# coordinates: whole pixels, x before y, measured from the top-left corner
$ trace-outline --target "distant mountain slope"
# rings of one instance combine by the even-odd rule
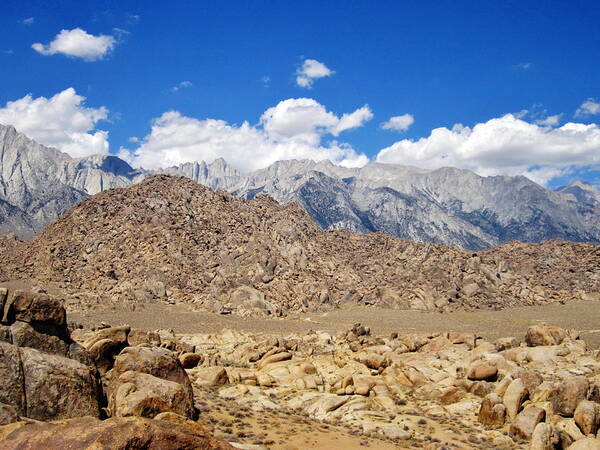
[[[592,206],[600,206],[600,189],[589,184],[578,180],[566,186],[557,189],[557,192],[568,195],[572,200]]]
[[[571,195],[550,191],[524,177],[481,177],[470,171],[450,168],[427,171],[411,167],[374,163],[358,169],[345,169],[327,162],[297,161],[280,161],[267,168],[249,174],[233,192],[250,199],[259,192],[269,193],[280,202],[298,200],[323,228],[333,229],[344,228],[357,232],[382,231],[394,236],[417,241],[442,243],[467,249],[480,249],[513,240],[537,242],[557,238],[569,240],[598,242],[600,238],[600,208],[596,205],[580,202]]]
[[[513,240],[536,242],[551,239],[600,242],[600,193],[592,186],[578,181],[557,191],[548,190],[524,177],[481,177],[467,170],[444,168],[432,171],[390,164],[372,163],[362,168],[344,168],[325,161],[293,160],[277,162],[266,168],[243,175],[220,158],[212,163],[198,162],[162,169],[164,173],[184,176],[213,189],[223,189],[250,200],[259,193],[268,193],[280,202],[298,201],[323,229],[346,229],[360,233],[379,231],[401,238],[423,242],[441,243],[461,248],[477,250]],[[156,172],[136,170],[116,156],[98,155],[86,158],[72,158],[58,150],[45,147],[17,132],[13,127],[0,125],[0,200],[7,204],[0,204],[0,232],[11,231],[23,238],[31,237],[82,200],[106,189],[129,186]]]

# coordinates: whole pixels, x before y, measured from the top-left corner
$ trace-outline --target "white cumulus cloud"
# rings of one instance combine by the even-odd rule
[[[35,43],[31,46],[34,50],[43,55],[53,55],[59,53],[67,56],[81,58],[87,61],[95,61],[104,58],[113,49],[116,44],[116,40],[113,36],[107,35],[102,35],[96,36],[88,33],[80,28],[76,28],[72,30],[61,30],[49,44]]]
[[[380,125],[381,128],[387,130],[402,131],[406,131],[414,122],[414,117],[410,114],[403,114],[403,115],[391,117],[388,121],[384,122]]]
[[[588,98],[587,100],[583,102],[577,110],[576,109],[575,117],[585,117],[591,115],[595,115],[600,114],[600,102],[599,102],[592,98]]]
[[[54,147],[74,157],[80,157],[109,152],[108,132],[95,129],[97,122],[107,119],[108,111],[105,107],[93,108],[84,106],[85,97],[79,96],[73,88],[69,88],[49,98],[41,97],[34,98],[29,94],[20,99],[7,102],[5,106],[0,109],[0,124],[12,125],[19,131],[43,145]]]
[[[417,140],[403,139],[380,151],[376,157],[377,161],[410,165],[432,169],[447,166],[469,169],[481,175],[525,175],[542,184],[574,167],[597,166],[600,162],[600,127],[596,124],[568,123],[556,128],[527,122],[511,114],[475,125],[471,128],[458,124],[450,129],[443,127],[432,130],[429,136]]]
[[[185,116],[176,111],[170,111],[153,120],[151,131],[140,143],[139,147],[133,150],[121,149],[120,155],[137,167],[153,169],[202,160],[209,162],[221,157],[238,169],[248,171],[265,167],[278,160],[297,159],[329,160],[345,166],[363,166],[369,159],[363,154],[357,152],[348,144],[335,141],[323,142],[325,136],[343,131],[337,127],[345,120],[326,110],[324,106],[312,99],[300,98],[284,100],[263,113],[257,126],[244,121],[241,125],[230,124],[223,120],[209,119],[202,120]],[[349,115],[355,114],[342,128],[347,129],[359,126],[364,122],[365,111],[362,107]]]
[[[305,88],[311,88],[315,79],[332,76],[335,72],[331,70],[323,63],[313,59],[305,59],[301,67],[296,71],[296,82],[298,86]]]

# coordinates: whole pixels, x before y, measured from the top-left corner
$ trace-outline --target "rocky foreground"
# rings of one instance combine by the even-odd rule
[[[306,445],[318,434],[336,433],[338,445],[346,437],[377,448],[465,448],[600,449],[600,359],[597,351],[589,351],[576,332],[543,325],[529,327],[523,340],[510,336],[491,343],[473,334],[450,332],[427,335],[407,334],[378,337],[359,324],[337,336],[319,332],[278,337],[225,330],[219,333],[178,336],[167,330],[150,331],[104,325],[88,330],[68,323],[61,299],[42,292],[9,291],[2,287],[0,296],[0,424],[0,447],[9,449],[62,448],[124,449],[195,448],[206,449],[245,448],[306,448],[285,446],[289,440],[305,433]]]
[[[477,253],[467,252],[441,245],[413,243],[378,233],[361,235],[343,231],[322,231],[296,203],[280,205],[265,194],[247,202],[224,191],[213,191],[186,178],[160,174],[131,187],[105,191],[80,204],[31,241],[21,242],[12,237],[0,238],[0,252],[4,260],[0,270],[0,281],[25,280],[71,296],[64,299],[70,309],[94,309],[116,305],[155,302],[182,303],[194,308],[229,314],[282,316],[294,312],[320,311],[355,305],[371,305],[388,308],[442,311],[475,308],[502,308],[550,302],[600,298],[600,245],[553,241],[537,244],[512,243]]]

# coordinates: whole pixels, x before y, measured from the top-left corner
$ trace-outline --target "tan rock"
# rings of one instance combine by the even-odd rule
[[[57,354],[66,357],[69,349],[68,337],[66,335],[66,331],[53,324],[39,323],[30,323],[17,321],[10,326],[13,345],[20,347],[28,347],[37,349],[44,352]]]
[[[584,435],[596,434],[600,420],[598,405],[593,402],[586,400],[581,400],[574,411],[574,420]]]
[[[497,376],[498,370],[496,366],[488,362],[482,361],[476,361],[468,368],[467,373],[467,378],[471,380],[493,380]]]
[[[268,356],[264,357],[259,361],[258,366],[259,370],[268,365],[282,361],[288,360],[292,358],[292,354],[287,352],[278,352],[280,353],[275,353]]]
[[[192,378],[194,384],[201,386],[208,386],[206,387],[228,384],[229,380],[226,369],[222,367],[197,367],[197,368],[189,370],[188,374],[189,373]]]
[[[501,338],[497,339],[494,343],[495,346],[497,351],[499,352],[513,348],[517,347],[519,345],[519,341],[514,337],[504,337],[506,338]]]
[[[563,437],[567,435],[570,440],[574,441],[582,439],[585,437],[575,422],[571,417],[570,419],[561,419],[556,421],[555,424],[556,428],[562,433]]]
[[[127,345],[127,338],[130,331],[130,326],[122,326],[120,327],[114,327],[104,328],[99,330],[95,332],[84,341],[82,345],[89,350],[95,343],[101,340],[107,339],[113,341],[116,345],[120,345],[124,347]]]
[[[558,383],[556,389],[551,396],[552,407],[554,412],[564,417],[572,417],[579,402],[587,398],[587,393],[589,386],[589,384],[586,378],[582,376],[573,376],[565,379]]]
[[[513,421],[516,417],[522,404],[528,394],[526,387],[521,379],[515,379],[509,384],[503,397],[503,404],[505,405],[506,409],[507,416]]]
[[[160,335],[156,332],[152,331],[148,331],[132,328],[127,335],[127,342],[128,346],[146,345],[155,346],[161,346],[161,340]]]
[[[544,420],[546,413],[544,409],[532,406],[526,408],[517,415],[510,427],[509,434],[514,437],[518,437],[527,440],[531,438],[537,425]]]
[[[117,377],[119,374],[131,371],[146,373],[162,379],[175,382],[180,384],[191,393],[191,384],[188,375],[178,360],[172,352],[163,348],[152,347],[152,348],[136,346],[137,347],[127,347],[116,357],[113,370],[113,377]]]
[[[525,339],[527,345],[531,347],[538,346],[560,345],[567,336],[567,332],[563,328],[544,326],[546,325],[535,325],[528,328]]]
[[[197,366],[202,363],[203,359],[202,355],[195,353],[184,353],[179,356],[179,360],[183,368],[188,369],[193,368]]]
[[[585,438],[575,442],[567,448],[569,450],[600,450],[600,439],[594,438]]]
[[[203,433],[194,430],[187,426],[161,420],[152,420],[138,417],[112,418],[102,421],[89,417],[82,417],[68,420],[47,423],[39,422],[22,422],[0,427],[0,447],[4,450],[35,450],[39,449],[50,450],[79,449],[89,450],[112,449],[146,449],[150,450],[171,449],[222,450],[234,449],[228,443],[215,440]]]
[[[502,398],[498,395],[494,393],[487,395],[483,400],[478,415],[479,422],[487,426],[501,426],[505,423],[506,407],[502,402]]]
[[[108,339],[102,339],[97,341],[87,349],[90,356],[95,363],[101,375],[103,375],[109,371],[114,365],[114,357],[122,350],[122,343],[113,340],[106,338]]]
[[[47,296],[49,295],[16,290],[18,291],[13,291],[12,295],[5,306],[5,318],[8,323],[12,323],[16,320],[24,322],[35,322],[52,324],[63,327],[66,325],[66,312],[60,300]]]
[[[369,353],[364,352],[360,352],[354,359],[359,362],[372,369],[378,369],[385,366],[385,358],[383,355],[371,352]]]
[[[25,393],[23,388],[24,384],[23,373],[20,353],[17,347],[7,343],[0,342],[0,403],[12,406],[18,415],[25,415],[26,409]]]
[[[554,450],[560,448],[561,440],[561,436],[558,430],[550,424],[544,423],[538,423],[535,428],[531,437],[530,450]]]
[[[304,409],[313,418],[321,420],[326,418],[328,413],[335,410],[340,407],[348,401],[348,397],[342,396],[324,394],[319,397],[313,402]]]
[[[99,408],[98,404],[99,394],[98,382],[93,369],[74,360],[28,348],[21,348],[20,351],[23,370],[25,397],[27,399],[26,416],[33,419],[42,420],[54,420],[85,416],[99,417]]]
[[[182,384],[172,381],[168,381],[142,372],[127,371],[111,382],[109,401],[109,406],[112,416],[119,417],[136,416],[152,418],[162,412],[173,412],[188,418],[194,418],[193,396],[186,390]]]
[[[207,436],[210,434],[202,424],[197,421],[190,420],[184,416],[177,414],[173,412],[163,412],[158,414],[153,418],[156,420],[162,420],[162,421],[182,426],[192,430],[202,435]]]

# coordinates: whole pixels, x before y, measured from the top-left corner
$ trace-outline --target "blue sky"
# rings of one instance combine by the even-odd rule
[[[279,158],[296,157],[329,158],[348,165],[362,165],[367,159],[432,167],[454,164],[483,174],[524,174],[553,187],[578,177],[599,184],[600,144],[599,116],[600,86],[600,3],[596,1],[544,2],[511,1],[361,2],[356,1],[304,2],[146,2],[142,1],[38,2],[5,0],[0,8],[0,121],[9,122],[43,143],[54,145],[76,156],[85,154],[77,145],[121,154],[137,165],[154,166],[223,156],[242,169],[251,170]],[[80,50],[52,50],[51,43],[61,31],[77,29],[92,37],[111,36],[110,48],[103,53],[94,46],[86,56],[68,54]],[[311,87],[298,86],[297,77],[306,60],[319,62],[331,73],[311,80]],[[400,129],[382,129],[382,122],[408,114],[415,121],[407,127],[400,119]],[[39,97],[50,98],[72,87],[43,115]],[[85,108],[86,123],[72,128],[78,114]],[[342,115],[360,111],[341,126]],[[432,130],[443,127],[447,130],[430,137]],[[560,129],[571,121],[580,127]],[[9,107],[28,93],[31,97]],[[514,132],[514,138],[495,144]]]

